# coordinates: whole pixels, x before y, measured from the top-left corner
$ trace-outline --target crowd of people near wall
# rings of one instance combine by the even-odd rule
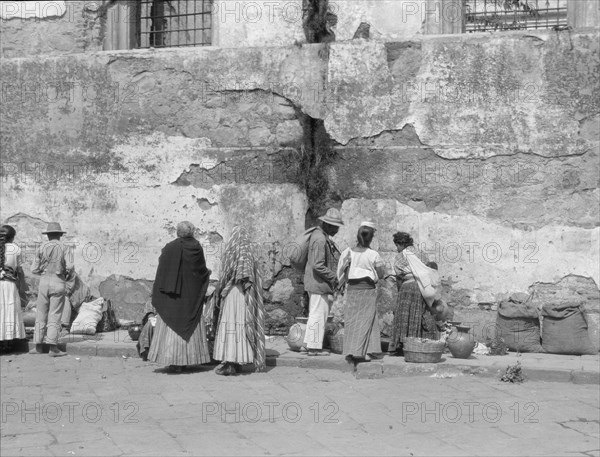
[[[180,372],[191,366],[221,362],[215,370],[218,375],[236,375],[246,364],[261,372],[266,366],[263,292],[258,258],[246,228],[234,226],[221,259],[220,277],[214,290],[207,294],[211,272],[207,267],[203,249],[194,236],[195,226],[185,220],[177,225],[177,238],[162,248],[152,292],[152,309],[144,317],[138,348],[144,359],[167,366],[170,371]],[[324,335],[334,296],[345,293],[344,326],[344,355],[349,364],[380,357],[382,352],[377,305],[377,283],[382,280],[396,281],[399,289],[391,351],[400,352],[406,337],[436,337],[435,313],[421,294],[417,273],[410,265],[428,263],[428,259],[417,249],[409,233],[397,232],[393,239],[400,255],[392,271],[388,271],[381,255],[370,247],[376,233],[373,222],[363,221],[357,229],[356,246],[340,252],[332,238],[344,224],[338,210],[330,209],[320,218],[320,225],[312,229],[307,242],[307,257],[304,269],[304,287],[309,296],[308,321],[303,347],[308,357],[330,355],[323,348]],[[73,262],[61,238],[65,233],[59,224],[52,222],[43,233],[49,238],[37,251],[32,273],[40,276],[33,341],[36,347],[29,353],[42,354],[47,345],[51,357],[65,356],[58,343],[70,321],[70,305],[64,301],[72,292],[75,274]],[[20,290],[24,284],[21,251],[15,242],[16,230],[5,224],[0,229],[0,341],[12,341],[26,338],[22,316]]]

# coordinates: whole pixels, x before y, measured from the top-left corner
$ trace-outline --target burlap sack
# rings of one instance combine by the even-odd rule
[[[589,338],[587,322],[585,316],[580,307],[569,307],[561,306],[560,308],[549,306],[544,308],[542,312],[543,318],[543,323],[542,346],[546,352],[558,354],[583,355],[595,355],[597,352]]]
[[[501,303],[498,309],[496,324],[497,335],[503,339],[510,350],[521,352],[545,352],[541,344],[540,325],[537,309],[528,303],[516,303],[509,301]]]

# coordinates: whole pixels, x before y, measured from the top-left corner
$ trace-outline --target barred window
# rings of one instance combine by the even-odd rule
[[[464,0],[465,20],[465,32],[498,31],[532,29],[558,29],[567,27],[567,0]]]
[[[137,37],[137,47],[142,48],[156,47],[209,46],[212,42],[211,36],[212,32],[212,0],[141,0],[138,7],[139,21]]]

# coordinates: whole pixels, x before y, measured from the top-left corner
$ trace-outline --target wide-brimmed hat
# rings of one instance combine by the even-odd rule
[[[63,234],[67,232],[63,231],[59,223],[55,222],[49,222],[46,231],[42,232],[42,234],[59,233]]]
[[[360,224],[361,227],[369,227],[373,229],[374,230],[376,230],[375,224],[373,222],[367,221],[362,221]]]
[[[320,220],[328,224],[336,226],[343,226],[344,224],[342,220],[340,211],[334,208],[329,208],[325,215],[318,218]]]

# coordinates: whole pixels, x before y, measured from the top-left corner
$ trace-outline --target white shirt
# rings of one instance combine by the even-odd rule
[[[370,278],[375,282],[385,275],[385,264],[379,253],[369,248],[356,247],[354,248],[347,248],[341,255],[337,271],[338,279],[341,280],[348,262],[350,262],[350,266],[348,274],[348,279]]]
[[[13,243],[5,243],[5,266],[10,267],[16,270],[17,268],[22,266],[21,251],[20,247]]]

